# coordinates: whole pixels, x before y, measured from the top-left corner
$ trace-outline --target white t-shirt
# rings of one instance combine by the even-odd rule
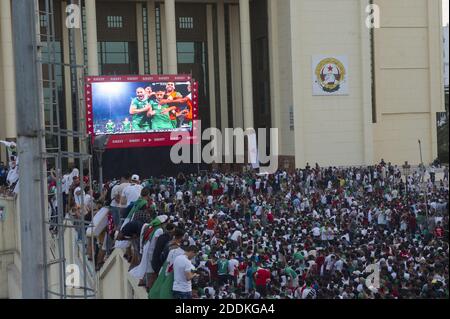
[[[229,275],[230,275],[234,276],[235,268],[237,268],[239,265],[239,261],[238,261],[235,259],[230,259],[228,263],[228,271]]]
[[[239,237],[242,237],[242,235],[241,231],[237,230],[235,230],[230,239],[234,241],[237,241]]]
[[[321,235],[321,231],[319,227],[314,227],[312,230],[313,236],[315,237],[319,237]]]
[[[181,248],[179,247],[171,250],[170,251],[166,260],[168,264],[166,270],[166,275],[168,275],[168,273],[169,267],[173,265],[176,258],[179,256],[184,254],[184,250]]]
[[[69,189],[71,185],[69,185],[69,182],[70,174],[65,174],[62,178],[62,190],[67,196],[69,193]]]
[[[130,204],[131,203],[136,201],[139,199],[141,192],[143,188],[141,185],[134,184],[130,184],[124,188],[122,192],[122,196],[126,197],[127,201],[126,206],[127,208]]]
[[[182,191],[178,191],[176,194],[176,199],[180,201],[183,199],[183,193]]]
[[[192,292],[192,282],[186,279],[186,272],[189,272],[195,269],[195,268],[185,254],[175,257],[174,266],[174,277],[173,290],[180,292]]]
[[[124,188],[130,185],[130,183],[122,183],[114,186],[111,191],[111,197],[112,203],[111,201],[111,206],[116,207],[123,207],[125,206],[120,204],[120,200],[119,198],[119,203],[114,200],[117,195],[120,195],[121,198]]]

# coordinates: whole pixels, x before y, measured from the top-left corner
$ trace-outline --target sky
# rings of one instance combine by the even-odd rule
[[[449,2],[450,0],[443,0],[443,24],[444,26],[448,24],[449,22]]]

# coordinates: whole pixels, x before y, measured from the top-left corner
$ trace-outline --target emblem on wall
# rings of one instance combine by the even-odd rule
[[[313,95],[348,95],[348,63],[346,57],[319,57],[315,56],[313,59]]]

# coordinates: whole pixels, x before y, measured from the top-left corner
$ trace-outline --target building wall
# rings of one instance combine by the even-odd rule
[[[443,36],[444,56],[444,83],[445,87],[449,88],[449,26],[447,25],[443,30]]]
[[[374,2],[381,8],[381,28],[375,30],[376,111],[377,115],[377,122],[374,126],[374,145],[375,161],[383,158],[398,164],[408,161],[413,164],[420,164],[420,157],[418,139],[422,141],[423,162],[428,163],[437,157],[436,120],[436,112],[443,108],[442,58],[441,23],[441,0],[410,0],[406,2],[401,0],[378,0]]]
[[[3,72],[2,51],[4,50],[0,50],[0,103],[0,140],[5,140],[6,136],[5,125],[6,125],[5,120],[6,122],[5,115],[5,103],[3,97]],[[6,152],[3,147],[0,147],[0,161],[6,162]]]
[[[371,125],[363,122],[364,114],[365,88],[370,82],[370,72],[364,74],[359,71],[363,69],[363,54],[362,45],[361,10],[365,9],[360,0],[290,0],[290,7],[292,55],[292,84],[295,126],[295,144],[296,166],[301,167],[308,162],[323,165],[360,165],[365,163],[364,125]],[[348,69],[349,91],[349,96],[312,96],[312,57],[315,55],[347,56],[349,63]]]

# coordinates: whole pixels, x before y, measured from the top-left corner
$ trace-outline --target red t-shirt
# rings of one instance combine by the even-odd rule
[[[435,236],[439,238],[442,238],[444,233],[444,229],[441,227],[436,227],[435,230]]]
[[[257,286],[265,286],[270,278],[271,275],[269,270],[268,270],[261,268],[257,270],[256,274],[256,278],[255,282]]]
[[[216,224],[214,220],[212,219],[208,219],[207,224],[207,229],[210,230],[214,230]]]
[[[315,261],[315,262],[317,265],[317,270],[320,271],[320,269],[324,263],[325,261],[325,257],[323,256],[318,256]]]
[[[218,277],[218,267],[217,263],[213,265],[212,263],[208,263],[208,269],[210,270],[211,278],[213,279],[217,279]]]

